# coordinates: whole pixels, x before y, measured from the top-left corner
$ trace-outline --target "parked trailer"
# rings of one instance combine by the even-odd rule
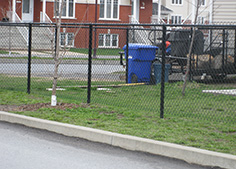
[[[236,30],[222,29],[223,30],[205,29],[198,29],[195,33],[192,51],[190,57],[190,77],[192,80],[194,76],[205,76],[210,75],[214,79],[221,79],[225,77],[230,74],[236,74],[236,40],[235,33],[236,35]],[[172,64],[169,72],[170,74],[177,73],[181,73],[185,74],[186,70],[187,60],[188,55],[192,36],[192,30],[182,29],[172,30],[167,33],[166,40],[170,42],[170,50],[166,52],[166,62]],[[149,38],[152,44],[159,47],[159,51],[154,61],[152,62],[160,62],[161,58],[162,48],[161,50],[162,43],[161,38],[157,39],[155,42]],[[149,32],[149,37],[154,31]]]

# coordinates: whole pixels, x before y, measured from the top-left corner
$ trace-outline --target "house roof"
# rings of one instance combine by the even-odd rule
[[[161,14],[169,14],[173,12],[172,10],[162,5],[161,6]],[[155,3],[154,1],[152,9],[152,14],[154,15],[158,15],[158,3]]]

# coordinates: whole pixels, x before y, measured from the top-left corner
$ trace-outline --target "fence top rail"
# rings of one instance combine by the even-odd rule
[[[205,25],[197,25],[191,24],[187,25],[181,24],[139,24],[121,23],[61,23],[61,26],[69,26],[73,27],[78,26],[88,26],[90,25],[99,27],[100,26],[104,26],[125,27],[146,26],[165,27],[178,28],[182,27],[183,28],[189,28],[194,27],[202,29],[214,28],[215,29],[236,29],[236,25],[222,24],[222,25],[213,24]],[[56,23],[20,23],[4,22],[0,22],[0,26],[27,26],[31,25],[35,27],[41,27],[46,26],[44,27],[52,26],[56,26]]]

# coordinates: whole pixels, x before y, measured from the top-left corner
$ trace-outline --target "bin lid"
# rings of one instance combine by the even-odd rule
[[[156,46],[142,44],[136,43],[129,43],[128,45],[129,49],[158,49],[158,47]],[[124,51],[126,48],[126,44],[123,48]]]

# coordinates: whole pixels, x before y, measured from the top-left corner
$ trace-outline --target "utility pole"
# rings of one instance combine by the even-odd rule
[[[95,25],[94,32],[94,45],[93,54],[93,58],[96,58],[96,43],[97,39],[96,36],[97,38],[96,29],[96,25]],[[95,24],[97,23],[97,0],[95,2]]]
[[[158,3],[158,24],[162,23],[161,22],[161,7],[162,3],[161,5],[161,0],[159,0]]]

